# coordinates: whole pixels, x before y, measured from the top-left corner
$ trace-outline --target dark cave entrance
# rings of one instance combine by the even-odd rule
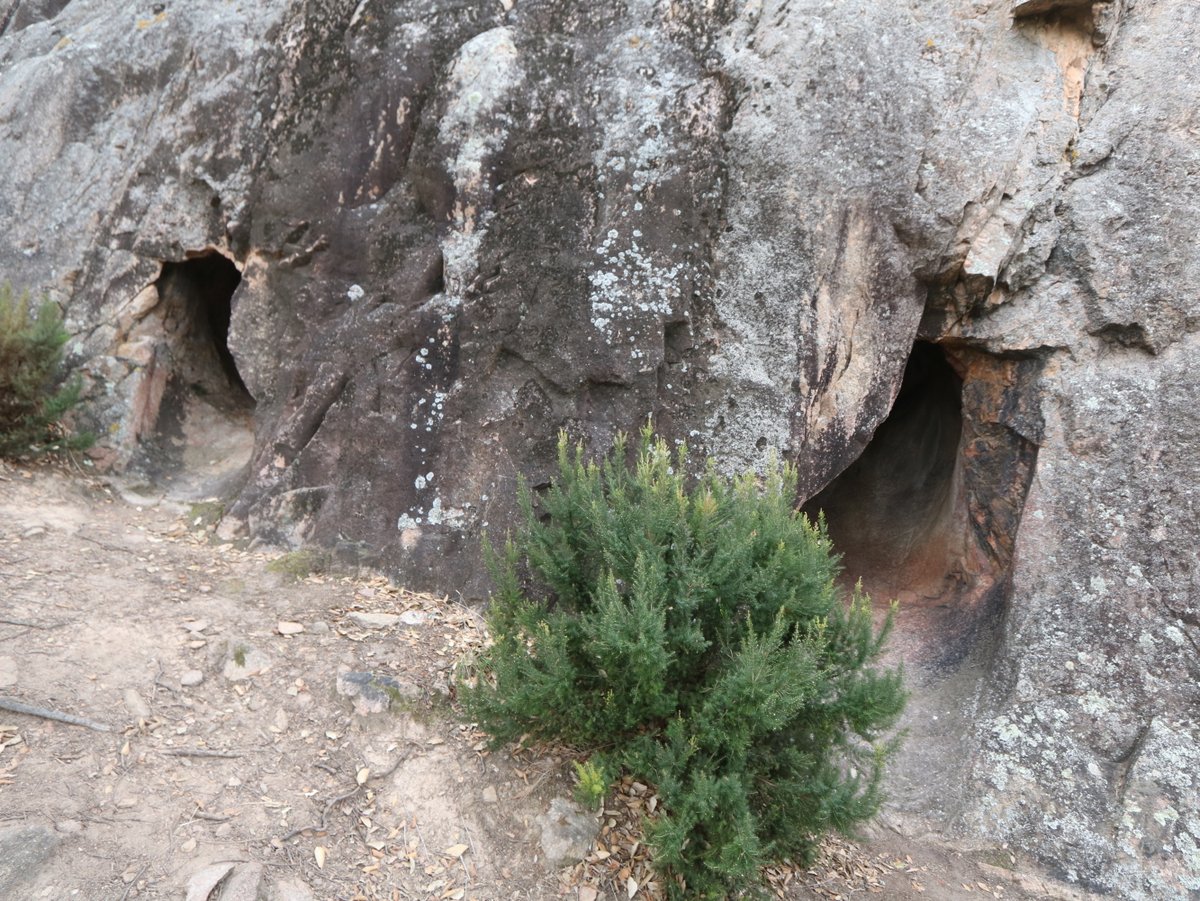
[[[139,447],[131,465],[172,497],[183,500],[206,500],[231,496],[245,478],[253,449],[255,401],[240,373],[230,345],[230,330],[241,273],[233,261],[213,249],[188,254],[184,260],[164,262],[154,286],[157,292],[158,346],[152,369],[147,373],[143,410],[137,414]]]
[[[1033,386],[1043,363],[1035,357],[994,355],[962,344],[939,344],[918,340],[914,345],[894,405],[858,459],[802,507],[811,518],[823,510],[835,550],[841,554],[847,588],[859,580],[879,608],[898,600],[897,642],[915,658],[949,666],[969,652],[1007,607],[1013,556],[1026,495],[1032,480],[1042,428]]]
[[[803,510],[812,517],[824,510],[830,534],[850,581],[861,579],[868,593],[880,603],[896,597],[907,605],[936,601],[944,596],[961,552],[955,514],[960,486],[959,462],[963,433],[963,382],[942,349],[933,343],[918,341],[913,347],[896,401],[860,457],[806,504]]]
[[[210,405],[227,412],[252,409],[255,403],[240,374],[228,343],[234,293],[241,282],[241,273],[233,262],[219,253],[211,251],[183,261],[164,263],[157,287],[169,321],[166,328],[177,336],[174,351],[175,373],[185,387],[202,396]]]

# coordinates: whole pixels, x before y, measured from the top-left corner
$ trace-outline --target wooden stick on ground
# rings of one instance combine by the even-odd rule
[[[238,758],[243,756],[242,753],[233,751],[209,749],[163,749],[158,752],[168,756],[189,757],[220,758]]]
[[[84,718],[48,709],[25,704],[5,697],[0,697],[0,709],[50,720],[84,727],[101,732],[107,732],[112,731],[108,725]]]

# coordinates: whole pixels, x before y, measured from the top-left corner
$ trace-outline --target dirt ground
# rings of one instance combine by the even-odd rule
[[[92,720],[108,732],[0,708],[0,897],[16,899],[268,899],[651,899],[660,893],[639,835],[639,818],[657,804],[652,788],[627,782],[607,800],[599,834],[583,863],[559,869],[544,861],[538,821],[554,798],[571,796],[570,756],[550,749],[489,752],[482,734],[458,718],[452,691],[454,662],[485,640],[480,612],[447,599],[411,594],[372,574],[321,574],[305,556],[222,544],[212,531],[213,504],[186,505],[98,478],[75,466],[14,467],[0,462],[0,699]],[[917,838],[877,825],[861,845],[835,840],[810,871],[779,869],[769,875],[779,898],[843,898],[871,893],[896,899],[988,897],[1018,899],[1083,897],[1044,879],[1003,847],[968,852],[929,834]],[[387,712],[362,713],[338,687],[349,671],[393,678]]]

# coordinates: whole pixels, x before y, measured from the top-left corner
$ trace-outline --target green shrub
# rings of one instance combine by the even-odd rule
[[[794,509],[797,476],[792,468],[773,464],[762,479],[751,473],[729,482],[711,467],[690,489],[684,450],[673,458],[665,443],[646,430],[630,469],[623,437],[605,462],[590,463],[560,435],[558,479],[540,499],[542,518],[523,486],[524,527],[500,554],[484,543],[496,585],[488,615],[494,644],[480,656],[474,684],[461,686],[467,711],[501,743],[523,735],[572,743],[610,772],[622,769],[658,787],[663,815],[646,828],[671,898],[722,899],[757,883],[764,864],[785,859],[807,860],[824,832],[849,830],[878,811],[883,764],[897,741],[885,737],[905,704],[900,671],[876,667],[892,618],[876,631],[869,600],[858,591],[846,599],[835,585],[838,563],[822,525],[812,525]]]
[[[80,399],[81,381],[77,378],[61,381],[62,348],[69,336],[62,325],[61,315],[53,303],[46,301],[33,310],[28,294],[16,295],[8,284],[0,284],[0,457],[34,456],[51,451],[88,447],[93,439],[88,435],[67,436],[59,421]]]
[[[609,785],[609,779],[604,767],[600,761],[594,759],[584,762],[574,762],[577,780],[575,791],[576,800],[587,809],[600,810]]]
[[[311,575],[326,573],[332,561],[328,551],[314,547],[307,547],[285,553],[267,563],[266,570],[281,575],[292,581],[299,581]]]

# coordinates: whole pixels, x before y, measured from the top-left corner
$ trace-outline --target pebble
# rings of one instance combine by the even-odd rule
[[[331,630],[329,623],[322,621],[316,621],[310,625],[310,631],[316,634],[328,634]]]
[[[282,635],[287,636],[299,634],[305,632],[305,626],[299,622],[289,621],[280,621],[277,626],[277,631]]]
[[[151,715],[151,710],[149,706],[136,690],[131,688],[124,691],[123,696],[123,701],[126,708],[131,715],[139,719],[148,719]]]
[[[541,847],[546,859],[552,866],[561,867],[573,865],[585,858],[600,828],[596,817],[586,812],[575,803],[562,798],[554,798],[548,811],[536,819],[541,831]]]
[[[482,798],[485,803],[493,804],[498,803],[498,794],[496,788],[493,786],[488,786],[483,789]]]
[[[228,640],[226,647],[226,657],[223,669],[223,676],[230,681],[244,681],[265,671],[269,668],[271,661],[265,654],[246,642],[233,638]]]
[[[339,695],[353,699],[355,712],[363,716],[386,712],[394,701],[403,698],[411,700],[421,697],[420,687],[408,682],[401,682],[391,676],[366,672],[345,672],[338,675],[336,683],[336,690]]]
[[[192,633],[196,634],[204,632],[208,628],[209,624],[206,620],[200,619],[183,622],[183,628]]]
[[[351,621],[362,628],[371,629],[381,629],[396,625],[402,618],[397,615],[391,614],[352,612],[347,615]]]
[[[415,610],[410,610],[400,614],[400,621],[406,625],[413,626],[424,624],[428,619],[428,615],[423,612]]]
[[[195,838],[189,838],[180,845],[180,850],[186,853],[190,853],[196,849],[198,843]]]
[[[204,680],[204,674],[199,670],[190,670],[183,673],[179,680],[182,687],[192,687],[200,685]]]
[[[43,527],[39,526],[35,526],[25,530],[22,534],[22,538],[30,538],[40,536],[45,534],[47,530]]]
[[[84,827],[82,822],[74,819],[65,819],[55,823],[55,828],[57,832],[65,834],[76,834],[82,831]]]

